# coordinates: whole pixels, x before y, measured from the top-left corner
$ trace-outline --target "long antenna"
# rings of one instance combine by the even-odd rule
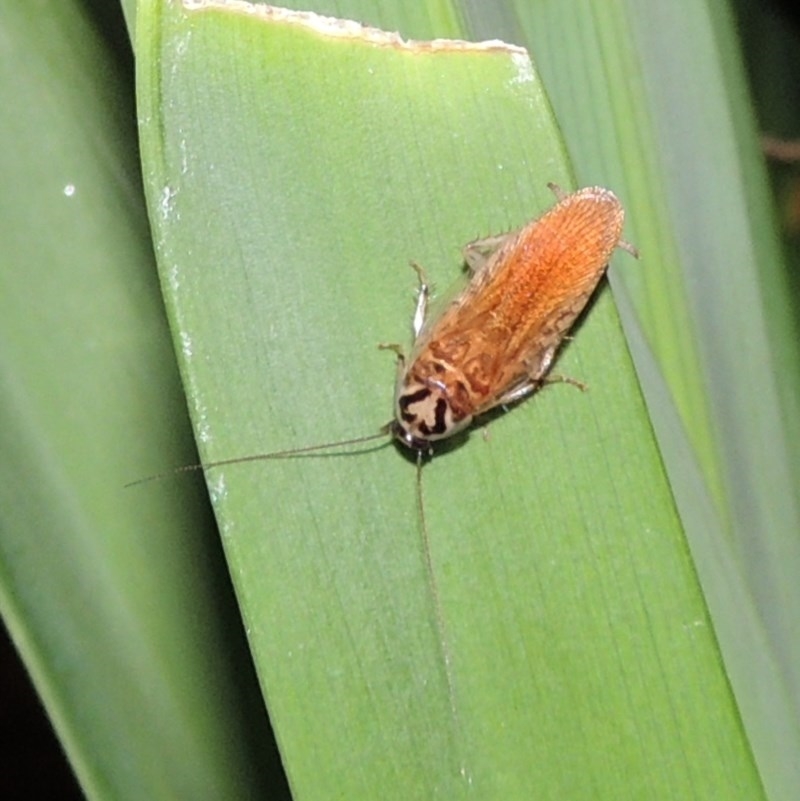
[[[388,424],[380,429],[377,433],[354,438],[315,445],[272,452],[254,454],[241,457],[236,457],[209,462],[186,465],[171,469],[135,480],[124,485],[127,488],[164,479],[185,473],[231,465],[259,461],[286,458],[324,450],[340,446],[345,446],[363,443],[387,437],[388,431]]]
[[[436,624],[448,691],[450,707],[456,738],[461,728],[456,700],[455,685],[452,667],[451,651],[443,614],[431,555],[429,535],[425,513],[422,470],[425,453],[421,449],[417,452],[416,469],[416,494],[420,520],[421,538],[424,554],[426,570],[434,606]],[[466,766],[462,764],[460,770],[463,776],[467,777]]]

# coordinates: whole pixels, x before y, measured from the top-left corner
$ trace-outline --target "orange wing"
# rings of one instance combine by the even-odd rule
[[[463,372],[471,388],[477,414],[490,408],[509,390],[526,381],[539,380],[548,370],[554,353],[602,277],[611,254],[620,241],[625,211],[613,193],[603,188],[586,188],[562,198],[549,212],[506,239],[455,300],[422,331],[412,353],[412,361],[428,350],[433,356]]]

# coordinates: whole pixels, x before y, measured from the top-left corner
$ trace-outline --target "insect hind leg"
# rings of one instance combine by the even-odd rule
[[[511,237],[515,236],[517,231],[505,233],[477,239],[466,244],[462,249],[462,256],[470,277],[473,277],[483,269],[490,260],[492,255]]]
[[[559,374],[547,376],[540,380],[540,385],[562,383],[571,385],[579,389],[583,392],[588,391],[589,386],[585,383],[571,377]]]
[[[537,378],[532,378],[516,386],[500,397],[497,401],[491,408],[495,408],[498,406],[507,406],[519,402],[533,393],[545,385],[562,383],[571,385],[583,391],[588,391],[588,385],[576,379],[558,374],[554,375],[548,375]]]

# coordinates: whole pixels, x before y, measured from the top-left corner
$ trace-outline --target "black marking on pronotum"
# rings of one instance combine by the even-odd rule
[[[445,432],[447,428],[446,416],[448,408],[448,402],[443,398],[439,398],[436,405],[435,422],[433,433],[440,434]]]
[[[446,421],[447,403],[445,399],[439,398],[436,403],[435,412],[435,420],[434,424],[431,428],[424,421],[420,425],[420,430],[427,436],[435,434],[441,434],[445,432],[447,427]]]
[[[413,393],[402,395],[398,401],[398,406],[404,413],[410,405],[421,401],[430,396],[431,390],[425,386]]]
[[[431,391],[426,387],[424,387],[411,394],[402,395],[398,401],[398,407],[400,416],[405,422],[409,423],[413,422],[417,419],[417,415],[408,411],[408,408],[415,403],[423,401],[431,395]]]

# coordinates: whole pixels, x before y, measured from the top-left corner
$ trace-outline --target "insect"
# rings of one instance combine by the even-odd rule
[[[559,200],[551,210],[513,235],[474,243],[465,249],[465,260],[472,273],[471,281],[437,318],[424,322],[429,288],[419,268],[420,290],[414,322],[415,343],[410,358],[406,360],[398,348],[399,369],[395,395],[395,417],[387,429],[399,442],[419,452],[430,451],[433,443],[462,431],[478,416],[527,397],[543,384],[559,347],[603,275],[612,252],[620,245],[635,253],[621,238],[624,212],[619,200],[607,189],[592,186],[567,195],[551,185]],[[497,248],[486,258],[484,249],[493,245]]]
[[[417,453],[419,466],[423,456],[433,452],[434,444],[467,429],[475,418],[528,397],[549,380],[580,384],[570,379],[547,377],[559,348],[603,276],[612,253],[618,246],[638,258],[636,249],[621,238],[624,219],[623,207],[611,190],[592,186],[567,194],[554,184],[548,184],[558,200],[548,212],[515,232],[470,243],[464,248],[464,259],[471,276],[467,285],[438,315],[426,320],[430,289],[421,267],[414,265],[419,277],[419,291],[413,325],[415,340],[408,358],[399,345],[381,345],[398,355],[394,418],[374,434],[276,452],[255,454],[182,467],[131,482],[128,487],[178,473],[303,454],[390,437]]]

